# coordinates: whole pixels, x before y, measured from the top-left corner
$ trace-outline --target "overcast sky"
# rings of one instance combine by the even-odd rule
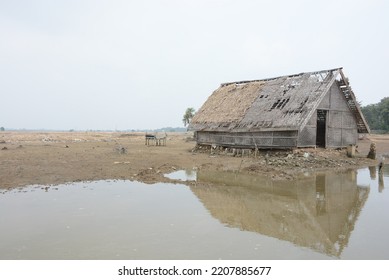
[[[83,130],[92,129],[150,129],[168,126],[183,126],[182,117],[186,108],[193,107],[197,110],[207,98],[221,83],[241,80],[258,79],[290,74],[342,67],[351,84],[358,99],[365,105],[378,102],[389,94],[386,84],[388,78],[389,54],[389,1],[382,0],[356,1],[309,1],[241,0],[237,1],[197,0],[155,1],[35,0],[0,0],[0,125],[7,128]]]

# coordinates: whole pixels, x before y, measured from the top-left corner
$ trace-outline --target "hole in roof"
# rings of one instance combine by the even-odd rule
[[[273,103],[271,108],[269,109],[271,110],[275,109],[281,101],[279,98],[275,103]]]
[[[287,99],[283,99],[279,105],[278,105],[280,109],[283,109],[287,103],[288,103],[290,99],[288,97]]]
[[[278,99],[274,104],[273,102],[271,109],[270,107],[270,111],[274,109],[283,109],[288,102],[289,102],[290,98],[286,98],[288,99]]]

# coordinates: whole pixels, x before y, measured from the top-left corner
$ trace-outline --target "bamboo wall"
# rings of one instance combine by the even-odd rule
[[[217,132],[197,131],[197,143],[205,145],[212,145],[214,144],[220,146],[242,148],[256,148],[260,149],[271,148],[287,148],[296,147],[297,143],[297,131],[279,131],[257,132],[241,132],[237,133],[233,132]]]

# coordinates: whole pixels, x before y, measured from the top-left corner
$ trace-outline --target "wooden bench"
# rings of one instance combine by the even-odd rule
[[[150,141],[152,142],[156,141],[156,135],[151,133],[146,133],[145,136],[145,145],[150,145]]]

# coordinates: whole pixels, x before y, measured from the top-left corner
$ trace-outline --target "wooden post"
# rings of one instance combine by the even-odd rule
[[[376,157],[376,145],[375,143],[371,143],[370,148],[370,150],[367,156],[367,158],[374,159],[375,161]]]
[[[347,156],[353,158],[355,157],[355,153],[356,149],[355,145],[351,144],[348,146],[347,147]]]

